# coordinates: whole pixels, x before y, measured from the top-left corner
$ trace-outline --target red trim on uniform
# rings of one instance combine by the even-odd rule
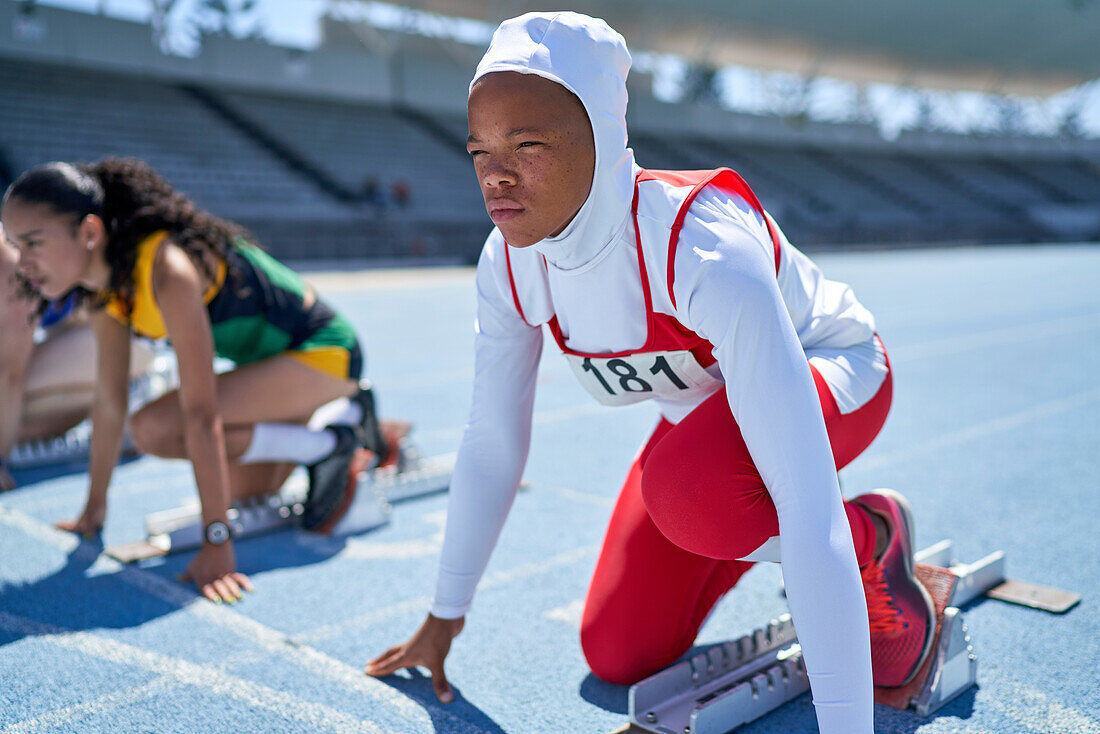
[[[685,198],[670,229],[669,249],[667,271],[667,287],[672,306],[676,308],[676,300],[673,289],[675,270],[675,254],[681,228],[691,206],[698,195],[703,189],[712,184],[721,189],[735,193],[740,196],[763,218],[773,244],[776,274],[778,275],[781,261],[781,244],[777,233],[755,194],[740,175],[728,167],[705,171],[683,171],[643,170],[637,175],[635,191],[635,208],[637,200],[637,182],[655,180],[675,186],[693,185],[692,189]]]
[[[673,291],[675,251],[681,230],[691,205],[700,192],[710,184],[741,196],[758,213],[763,217],[773,243],[777,275],[779,270],[781,253],[779,237],[752,190],[737,173],[726,167],[714,170],[676,171],[640,170],[636,178],[632,209],[634,219],[636,247],[647,318],[647,339],[641,347],[612,353],[585,353],[568,348],[556,314],[549,320],[548,325],[557,344],[564,353],[582,357],[599,358],[623,357],[640,352],[688,349],[703,368],[714,364],[713,345],[684,326],[673,316],[654,312],[652,304],[652,296],[642,248],[640,230],[637,219],[640,182],[656,180],[675,186],[693,186],[692,190],[681,204],[670,230],[668,269],[668,289],[673,308],[677,305]],[[523,317],[510,265],[509,260],[509,276],[517,309]],[[548,267],[543,256],[544,267]]]
[[[653,308],[652,297],[637,218],[639,190],[636,184],[632,204],[632,213],[634,217],[636,248],[646,313],[647,333],[646,341],[641,347],[612,353],[586,353],[567,348],[556,314],[547,322],[551,332],[562,353],[591,358],[612,358],[623,357],[641,352],[689,350],[703,368],[716,363],[713,353],[713,345],[684,326],[673,316],[656,313]],[[637,177],[640,181],[645,173],[644,169]]]
[[[505,241],[504,248],[506,261],[506,265],[511,291],[515,306],[520,317],[528,326],[533,326],[526,318],[519,299],[514,277],[510,261],[509,246]]]

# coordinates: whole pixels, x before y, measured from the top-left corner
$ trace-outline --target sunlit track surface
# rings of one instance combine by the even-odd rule
[[[584,594],[623,472],[656,418],[650,406],[611,409],[592,404],[553,347],[545,349],[526,490],[520,493],[465,629],[447,664],[459,700],[446,707],[435,702],[428,679],[414,672],[378,682],[360,674],[366,660],[415,631],[431,595],[446,509],[445,494],[396,503],[389,526],[341,541],[288,531],[238,544],[238,561],[258,590],[235,607],[213,606],[174,580],[190,556],[170,557],[160,565],[126,568],[100,555],[101,543],[81,543],[50,525],[79,511],[87,482],[81,467],[23,472],[21,489],[0,496],[0,733],[126,731],[588,733],[610,732],[626,722],[626,690],[589,675],[576,637]],[[816,255],[829,277],[848,282],[874,314],[895,368],[895,403],[885,429],[872,448],[841,475],[848,496],[885,485],[905,493],[916,510],[918,545],[950,537],[963,558],[1005,549],[1009,575],[1080,592],[1084,601],[1062,618],[987,600],[963,610],[980,660],[980,685],[927,720],[881,707],[875,711],[878,732],[1100,734],[1100,694],[1091,675],[1100,661],[1100,478],[1100,246],[1051,246]],[[325,297],[357,325],[383,415],[412,420],[424,456],[455,451],[469,405],[475,301],[472,270],[310,273]],[[195,497],[187,463],[144,458],[117,469],[103,544],[140,538],[145,514],[172,507]],[[776,566],[754,569],[712,615],[699,641],[712,642],[738,636],[785,612]],[[749,734],[814,731],[812,704],[806,696],[741,730]]]

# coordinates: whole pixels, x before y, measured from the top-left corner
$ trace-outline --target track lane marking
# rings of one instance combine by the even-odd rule
[[[200,665],[85,632],[70,630],[0,611],[0,629],[33,636],[38,640],[111,662],[144,669],[182,684],[206,689],[216,694],[235,699],[255,708],[266,709],[283,717],[338,732],[362,732],[366,734],[384,734],[393,731],[322,705],[305,701],[289,694],[222,672],[211,666]]]
[[[78,703],[31,718],[22,720],[0,730],[0,734],[34,734],[116,708],[134,703],[177,687],[180,682],[170,676],[161,676],[143,684],[117,691],[92,701]]]
[[[314,674],[388,705],[398,713],[427,730],[432,726],[431,718],[423,707],[394,689],[351,666],[305,645],[288,635],[267,627],[252,619],[232,610],[226,605],[214,605],[190,590],[137,567],[125,565],[100,554],[94,546],[81,544],[75,536],[55,529],[17,511],[0,506],[0,522],[15,527],[57,549],[97,565],[104,571],[115,569],[115,576],[121,581],[207,622],[218,626],[282,658],[287,659]],[[448,712],[436,711],[437,715],[461,721]]]

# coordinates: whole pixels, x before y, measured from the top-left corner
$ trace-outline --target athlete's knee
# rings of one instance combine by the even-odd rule
[[[653,664],[653,655],[645,649],[648,643],[646,636],[630,634],[625,626],[604,624],[582,620],[580,635],[582,651],[591,670],[596,676],[607,682],[622,685],[630,685],[646,677],[663,666]]]
[[[667,539],[684,550],[707,557],[726,560],[740,558],[756,549],[765,540],[778,532],[775,510],[762,480],[757,473],[732,471],[721,475],[684,464],[659,445],[647,463],[642,475],[641,490],[646,509],[656,526]]]
[[[168,456],[173,454],[172,450],[180,440],[180,435],[176,427],[166,420],[164,415],[151,404],[139,410],[130,417],[130,430],[135,448],[141,453],[156,456]]]

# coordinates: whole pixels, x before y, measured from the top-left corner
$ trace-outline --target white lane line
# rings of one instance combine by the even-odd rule
[[[29,719],[18,722],[0,730],[0,734],[33,734],[50,729],[55,729],[65,724],[137,702],[177,687],[179,681],[170,676],[162,676],[144,684],[117,691],[92,701],[72,705]]]
[[[584,599],[579,599],[563,606],[548,610],[542,614],[544,617],[552,620],[561,621],[579,629],[583,613],[584,605]]]
[[[367,734],[383,734],[386,730],[372,723],[361,721],[349,715],[322,705],[305,701],[283,692],[224,673],[211,666],[199,665],[84,632],[72,631],[0,611],[0,628],[17,633],[36,636],[36,639],[86,654],[95,658],[151,671],[179,683],[209,690],[214,693],[241,701],[253,707],[269,710],[285,718],[338,732],[363,732]]]
[[[1100,314],[1089,314],[1051,319],[1043,321],[960,335],[938,340],[899,346],[893,349],[887,347],[893,364],[943,356],[1008,344],[1018,343],[1087,331],[1100,328]]]
[[[877,469],[887,465],[913,459],[931,453],[957,447],[963,443],[980,439],[999,433],[1015,429],[1036,421],[1052,417],[1061,413],[1081,408],[1100,400],[1100,387],[1042,403],[1021,411],[966,427],[905,448],[861,460],[852,466],[852,470],[863,471]]]
[[[431,602],[430,597],[423,596],[378,609],[338,622],[319,627],[295,638],[307,642],[316,642],[339,636],[351,629],[362,628],[408,614],[419,612],[426,614]],[[544,573],[558,566],[569,565],[596,554],[600,548],[597,544],[572,550],[546,559],[487,575],[478,586],[478,592]]]
[[[72,552],[90,562],[94,562],[104,570],[114,569],[118,579],[134,587],[207,622],[217,625],[273,654],[289,660],[319,676],[388,705],[409,720],[426,729],[431,726],[430,716],[420,705],[389,686],[365,675],[362,671],[304,645],[287,635],[232,610],[226,605],[215,605],[200,597],[193,591],[133,566],[125,566],[98,553],[93,546],[83,545],[78,548],[79,542],[75,536],[55,529],[17,511],[0,507],[0,522],[18,528],[30,536],[67,553]]]

